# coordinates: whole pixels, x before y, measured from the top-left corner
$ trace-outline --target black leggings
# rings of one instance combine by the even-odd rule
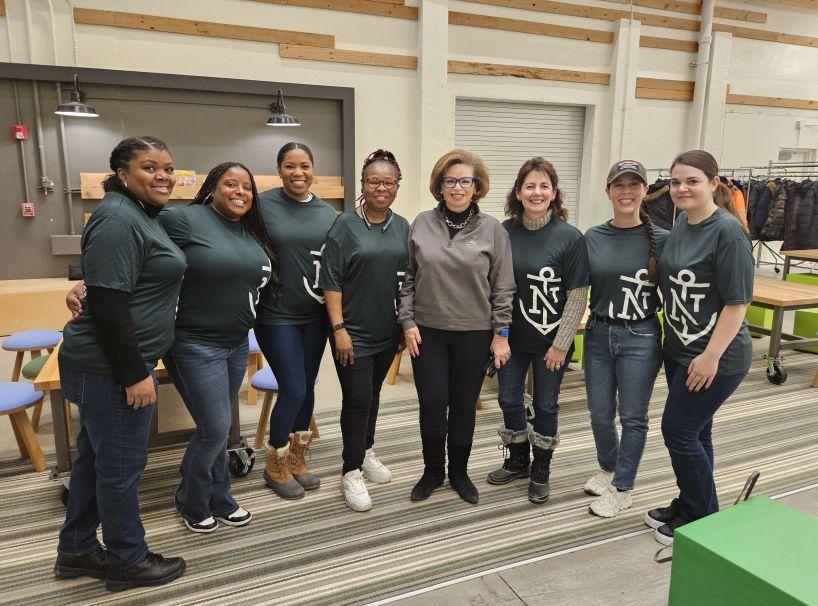
[[[421,336],[420,355],[412,360],[414,375],[420,406],[420,427],[423,440],[442,441],[448,436],[449,444],[456,446],[471,446],[474,431],[476,402],[483,382],[483,370],[488,360],[492,338],[492,330],[460,331],[450,331],[418,326]]]
[[[355,358],[354,364],[343,367],[335,359],[335,365],[342,391],[342,407],[340,421],[343,446],[342,456],[343,460],[343,474],[361,468],[366,452],[374,443],[381,387],[395,356],[395,348],[391,348],[369,356]],[[334,341],[329,339],[335,354]]]

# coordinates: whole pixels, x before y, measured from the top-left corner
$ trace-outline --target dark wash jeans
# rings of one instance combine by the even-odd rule
[[[135,409],[128,405],[124,388],[112,375],[87,372],[69,367],[59,362],[62,392],[66,399],[78,405],[81,429],[77,437],[78,456],[71,470],[69,498],[65,522],[60,530],[58,552],[67,555],[85,555],[96,551],[99,545],[96,532],[101,523],[103,540],[107,548],[107,560],[112,566],[125,568],[142,560],[148,551],[139,509],[138,485],[147,462],[147,446],[150,424],[155,405]]]
[[[211,345],[195,341],[177,341],[164,358],[166,367],[196,425],[196,429],[188,444],[181,465],[182,478],[174,498],[184,515],[194,522],[200,522],[211,515],[226,516],[236,511],[238,505],[230,493],[230,477],[226,449],[231,422],[232,403],[236,400],[247,366],[248,340],[235,347]]]
[[[441,442],[448,436],[449,445],[468,446],[472,445],[475,423],[476,402],[484,379],[483,370],[488,360],[493,334],[491,330],[460,331],[450,331],[418,326],[421,336],[420,355],[412,360],[414,378],[419,399],[421,436],[424,441]]]
[[[713,475],[714,464],[712,440],[712,424],[714,415],[720,407],[734,392],[747,374],[733,375],[716,375],[710,387],[697,393],[689,392],[685,384],[687,377],[687,369],[665,354],[664,358],[665,372],[669,390],[662,420],[662,432],[665,444],[668,449],[680,494],[679,517],[686,521],[693,521],[719,511],[719,505]]]
[[[323,320],[301,325],[256,325],[255,332],[260,347],[278,382],[279,391],[277,399],[270,416],[269,437],[270,445],[279,449],[288,443],[290,434],[296,431],[304,431],[309,429],[314,407],[314,386],[323,353],[327,342],[328,330],[327,321]]]
[[[342,474],[361,468],[366,451],[373,447],[382,385],[396,354],[394,347],[389,349],[364,357],[355,357],[354,364],[342,367],[335,358],[335,365],[342,391],[342,405],[340,421],[343,445],[342,457],[343,461]],[[330,341],[335,354],[334,342]]]
[[[637,472],[645,447],[649,423],[648,410],[655,381],[662,363],[661,328],[656,317],[650,319],[632,322],[627,325],[608,325],[590,318],[584,331],[583,356],[588,403],[598,462],[601,468],[614,474],[612,485],[621,490],[633,490]],[[618,408],[621,427],[621,441],[615,424]]]
[[[534,417],[532,425],[535,432],[544,437],[554,437],[558,435],[558,398],[562,381],[566,367],[572,356],[574,350],[573,343],[566,354],[566,361],[560,369],[553,372],[547,369],[544,359],[545,353],[534,353],[512,350],[511,357],[498,371],[498,401],[503,413],[505,428],[517,431],[524,430],[527,425],[524,396],[526,377],[529,366],[533,369],[533,399]]]

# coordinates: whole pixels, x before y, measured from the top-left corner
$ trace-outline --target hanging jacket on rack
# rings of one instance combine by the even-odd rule
[[[669,180],[657,180],[655,183],[649,186],[648,191],[643,201],[643,205],[654,224],[664,229],[669,230],[672,228],[676,212],[675,207],[670,196],[670,184]]]
[[[793,183],[789,192],[785,214],[785,220],[783,242],[780,250],[784,251],[789,250],[794,250],[798,248],[798,221],[800,210],[800,206],[803,199],[804,190],[801,185]]]
[[[783,240],[784,234],[784,223],[786,208],[789,183],[782,183],[775,190],[773,199],[769,206],[767,219],[762,226],[759,232],[759,239],[766,241],[774,241]]]
[[[766,185],[766,182],[755,181],[751,181],[747,184],[746,188],[748,192],[747,207],[747,211],[748,227],[751,235],[754,239],[757,234],[757,228],[754,227],[757,207],[760,196]]]
[[[731,189],[733,200],[733,204],[739,219],[744,226],[745,230],[749,231],[747,216],[747,207],[743,192],[734,185]]]
[[[761,229],[769,217],[769,207],[772,202],[776,187],[772,181],[765,184],[761,191],[758,199],[756,203],[752,220],[749,225],[752,237],[760,238]]]
[[[806,180],[800,184],[801,201],[798,209],[797,218],[797,228],[796,249],[809,249],[818,248],[818,216],[818,206],[816,203],[818,181]]]

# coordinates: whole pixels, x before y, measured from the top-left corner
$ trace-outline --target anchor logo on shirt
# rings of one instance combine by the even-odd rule
[[[614,313],[614,308],[613,301],[609,302],[609,317],[614,318],[619,318],[631,320],[639,318],[644,319],[646,315],[645,313],[648,309],[648,300],[651,295],[651,291],[647,287],[653,287],[655,284],[647,280],[648,270],[643,268],[636,272],[635,276],[631,277],[630,276],[620,275],[620,280],[627,283],[621,287],[625,297],[623,302],[622,309],[619,313]],[[635,311],[635,315],[630,311],[631,307]],[[628,285],[635,285],[634,289]]]
[[[701,302],[705,296],[705,292],[696,292],[696,289],[707,289],[711,283],[697,283],[695,274],[691,270],[685,269],[679,271],[676,277],[670,275],[669,280],[676,286],[670,288],[671,302],[665,301],[665,307],[667,323],[682,342],[687,345],[708,334],[712,329],[716,322],[718,314],[714,312],[711,316],[706,326],[697,332],[690,332],[700,328],[701,324],[697,321],[687,307],[691,303],[693,314],[699,311]]]
[[[255,297],[252,291],[248,293],[250,307],[253,317],[257,317],[256,307],[260,298],[260,292],[270,280],[272,269],[272,265],[263,265],[261,269],[265,274],[263,277],[261,282],[255,291]]]
[[[394,301],[396,316],[398,312],[398,302],[404,279],[406,272],[404,271],[396,271],[397,281],[397,294]]]
[[[323,244],[319,250],[311,250],[310,254],[313,258],[313,264],[315,268],[315,277],[312,286],[306,276],[302,277],[304,287],[309,295],[318,302],[323,305],[324,303],[324,297],[318,294],[318,285],[321,267],[321,259],[325,245]]]
[[[527,274],[527,278],[540,284],[529,284],[531,292],[531,304],[527,310],[521,296],[519,302],[520,309],[525,319],[544,336],[560,324],[561,317],[556,319],[549,323],[549,316],[556,316],[558,311],[552,306],[558,302],[557,295],[560,289],[561,278],[555,276],[554,270],[547,266],[540,269],[538,274]],[[531,315],[536,315],[540,317],[539,321],[532,319]]]

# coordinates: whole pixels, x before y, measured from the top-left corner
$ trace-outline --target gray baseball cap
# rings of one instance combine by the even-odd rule
[[[632,160],[621,160],[613,165],[610,170],[607,179],[607,185],[609,185],[621,175],[628,173],[636,175],[647,185],[647,173],[645,168],[640,162]]]

